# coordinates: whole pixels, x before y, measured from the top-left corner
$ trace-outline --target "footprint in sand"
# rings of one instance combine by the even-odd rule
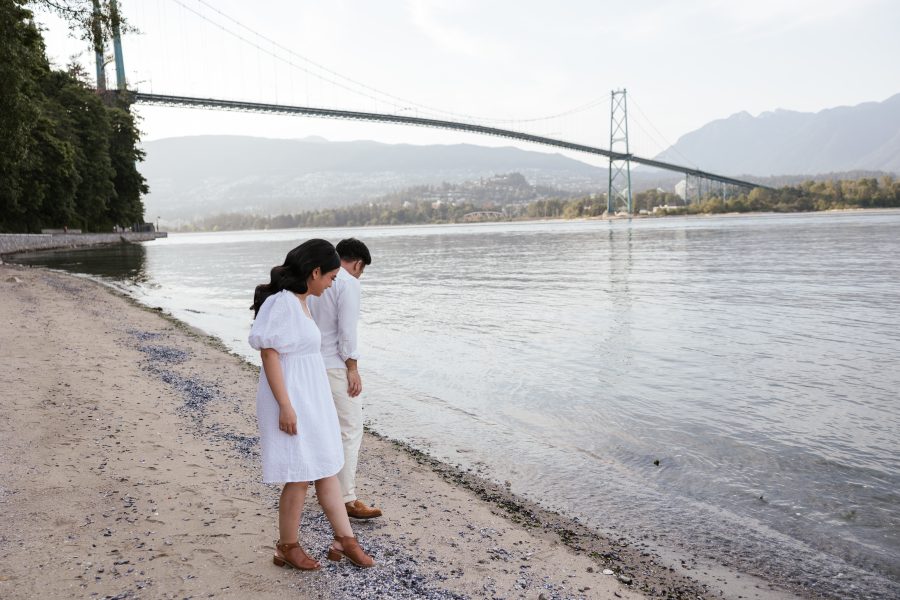
[[[257,504],[257,501],[241,497],[230,497],[223,499],[223,502],[233,503],[234,501],[238,501],[250,504]]]
[[[188,464],[187,466],[193,469],[197,469],[192,474],[192,476],[213,477],[218,477],[214,469],[194,464]]]
[[[231,575],[239,585],[241,590],[249,592],[271,592],[271,582],[269,578],[256,573],[251,573],[239,571],[235,571]],[[266,549],[271,553],[271,548]],[[250,561],[253,565],[256,561]]]

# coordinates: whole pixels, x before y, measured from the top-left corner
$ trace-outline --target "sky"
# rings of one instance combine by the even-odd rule
[[[627,89],[630,152],[650,158],[703,124],[744,111],[754,115],[778,109],[807,112],[886,99],[900,91],[900,4],[894,0],[704,0],[613,2],[602,0],[315,0],[118,0],[122,14],[140,31],[122,39],[128,86],[145,92],[453,118],[609,148],[611,90]],[[280,138],[320,136],[330,140],[370,139],[386,143],[512,145],[550,153],[547,148],[498,138],[406,126],[165,107],[136,106],[145,141],[186,135],[227,134]],[[85,43],[71,37],[62,21],[39,13],[51,61],[62,67],[74,56],[93,73],[93,56]],[[109,86],[114,86],[115,69],[107,66]],[[587,163],[598,160],[574,155]]]

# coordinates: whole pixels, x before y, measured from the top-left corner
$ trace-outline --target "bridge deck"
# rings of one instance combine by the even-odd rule
[[[309,107],[166,95],[130,91],[136,103],[204,108],[311,116],[329,118],[404,124],[462,131],[526,141],[620,160],[629,160],[634,163],[681,173],[687,175],[745,188],[759,187],[773,189],[760,184],[712,173],[706,171],[633,155],[614,152],[604,149],[526,133],[468,123],[401,115]]]

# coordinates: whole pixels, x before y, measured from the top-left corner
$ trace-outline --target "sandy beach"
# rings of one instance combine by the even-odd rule
[[[385,518],[353,524],[360,540],[380,564],[370,571],[325,561],[322,571],[310,573],[277,568],[271,561],[279,487],[260,484],[254,405],[258,369],[227,351],[219,342],[92,281],[45,270],[0,265],[0,327],[2,410],[0,421],[0,592],[1,598],[531,598],[791,598],[750,577],[729,582],[723,574],[669,568],[656,556],[621,540],[606,538],[507,493],[504,488],[435,461],[414,450],[370,432],[364,439],[359,482],[366,499],[384,509]],[[324,559],[330,531],[311,491],[302,526],[301,541],[314,557]]]

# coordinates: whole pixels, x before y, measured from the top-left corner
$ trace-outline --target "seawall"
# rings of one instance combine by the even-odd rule
[[[0,234],[0,255],[12,254],[23,251],[81,247],[106,244],[142,242],[167,237],[167,232],[125,232],[121,233],[105,233],[17,234]]]

